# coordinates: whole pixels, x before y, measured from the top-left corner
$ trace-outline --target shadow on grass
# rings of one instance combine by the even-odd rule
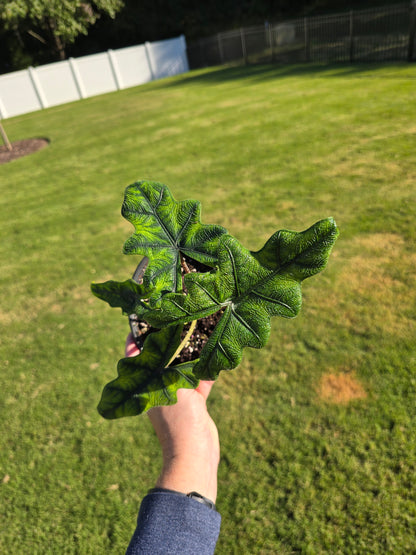
[[[193,84],[204,84],[209,85],[247,78],[260,81],[290,77],[325,77],[358,76],[365,73],[365,77],[369,77],[368,73],[373,71],[390,69],[405,68],[412,70],[416,70],[416,64],[404,62],[392,62],[390,63],[365,63],[348,65],[344,63],[324,64],[302,64],[292,65],[272,64],[227,66],[215,67],[198,70],[193,70],[189,73],[185,74],[171,82],[164,85],[170,87],[181,86],[186,83]],[[416,79],[416,71],[411,74],[405,76]],[[392,75],[392,77],[398,77],[398,75]]]

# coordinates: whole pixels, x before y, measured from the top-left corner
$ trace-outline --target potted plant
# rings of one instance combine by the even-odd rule
[[[143,257],[133,277],[123,282],[109,281],[91,286],[94,294],[128,315],[141,354],[118,361],[118,377],[105,386],[97,411],[107,419],[139,414],[157,405],[168,405],[177,402],[176,393],[179,388],[196,388],[200,379],[215,380],[221,371],[235,368],[241,363],[244,347],[262,348],[269,339],[272,315],[293,319],[301,308],[301,282],[324,269],[339,231],[332,217],[322,220],[302,232],[282,230],[275,232],[258,252],[249,251],[222,226],[201,224],[200,220],[201,204],[195,200],[175,201],[167,186],[157,182],[141,181],[127,187],[121,214],[134,225],[135,231],[124,245],[124,254],[139,254]]]

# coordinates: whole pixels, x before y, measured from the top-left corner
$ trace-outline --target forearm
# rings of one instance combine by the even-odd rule
[[[156,487],[168,489],[187,494],[187,493],[195,491],[207,498],[215,503],[217,494],[217,474],[218,460],[209,454],[204,458],[192,456],[183,458],[181,457],[174,457],[164,461],[162,471],[156,483]]]
[[[177,403],[171,406],[162,406],[151,409],[148,415],[158,437],[162,450],[162,470],[155,487],[162,490],[151,490],[144,499],[141,506],[136,530],[127,551],[128,555],[148,553],[155,555],[168,553],[185,555],[197,553],[201,555],[211,555],[214,551],[220,528],[221,516],[206,500],[201,500],[201,495],[215,504],[217,492],[217,473],[220,451],[218,431],[207,410],[206,401],[214,382],[201,381],[196,390],[179,389],[177,393]],[[126,356],[137,356],[139,352],[129,335],[126,347]],[[199,496],[187,496],[195,491]]]
[[[206,410],[205,399],[199,391],[193,390],[178,390],[178,404],[167,407],[160,407],[149,411],[149,417],[154,427],[162,448],[162,470],[158,480],[156,486],[177,491],[185,494],[192,491],[196,491],[214,502],[217,494],[217,474],[220,449],[217,428]]]

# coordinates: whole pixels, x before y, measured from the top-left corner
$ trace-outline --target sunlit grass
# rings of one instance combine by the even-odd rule
[[[125,185],[146,177],[168,184],[176,199],[195,198],[203,203],[203,223],[221,223],[246,246],[257,251],[274,231],[283,227],[300,231],[323,217],[334,216],[341,232],[326,272],[304,282],[304,307],[296,320],[274,320],[271,340],[263,351],[247,350],[241,367],[221,377],[211,396],[211,411],[219,426],[222,448],[218,505],[224,519],[217,553],[411,553],[416,549],[414,487],[416,467],[415,416],[415,212],[416,144],[415,66],[405,64],[369,67],[263,66],[206,70],[4,121],[10,141],[39,136],[51,139],[49,148],[0,167],[2,216],[1,269],[1,450],[0,551],[6,553],[123,553],[134,527],[140,500],[157,476],[160,462],[157,444],[146,417],[107,422],[95,410],[103,385],[114,377],[127,329],[126,319],[90,295],[89,282],[129,278],[138,260],[120,253],[132,227],[119,216]]]

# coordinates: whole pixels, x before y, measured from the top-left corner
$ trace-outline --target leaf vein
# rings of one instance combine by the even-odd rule
[[[188,311],[174,300],[175,299],[171,299],[172,304],[175,306],[185,314],[188,316],[190,316],[192,313]]]
[[[242,318],[242,316],[237,313],[232,309],[232,313],[237,320],[249,331],[257,338],[260,343],[261,343],[261,340],[259,336],[255,330],[249,325],[247,321]]]
[[[232,365],[233,361],[231,357],[228,354],[220,341],[218,341],[218,348],[222,353],[228,360]]]
[[[174,399],[169,392],[166,386],[164,384],[163,388],[163,392],[169,401],[173,402],[174,400]]]
[[[188,216],[186,221],[181,228],[176,238],[176,243],[179,243],[180,240],[182,235],[189,224],[190,221],[194,215],[196,210],[197,206],[198,205],[194,204]]]
[[[252,291],[252,295],[256,296],[262,299],[272,303],[277,304],[287,309],[294,314],[295,314],[295,312],[291,306],[283,302],[268,296],[262,294],[256,291]]]
[[[240,289],[237,277],[236,266],[234,257],[232,252],[230,248],[227,244],[224,245],[229,255],[230,261],[232,265],[232,271],[237,295],[235,296],[240,297]]]
[[[193,387],[195,386],[195,382],[188,376],[179,369],[178,368],[174,368],[175,371],[186,381]]]
[[[216,298],[200,283],[196,281],[194,283],[207,295],[216,306],[219,306],[220,304]]]
[[[161,228],[162,228],[173,247],[175,247],[175,243],[173,237],[165,225],[162,219],[158,214],[157,210],[162,200],[164,191],[167,189],[165,185],[160,191],[159,198],[154,208],[149,198],[142,189],[141,191],[144,197],[145,197],[153,212],[153,215],[158,222]]]

